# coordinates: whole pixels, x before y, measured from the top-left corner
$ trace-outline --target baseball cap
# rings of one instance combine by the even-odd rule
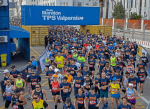
[[[35,58],[35,56],[30,57],[33,58]]]
[[[10,71],[7,69],[5,69],[4,71],[4,75],[5,74]]]
[[[15,89],[14,92],[15,93],[19,93],[20,92],[19,89]]]
[[[58,72],[59,69],[56,68],[54,71],[54,72]]]
[[[13,69],[15,68],[15,65],[14,65],[10,68]]]
[[[49,70],[52,70],[52,66],[51,67],[50,65]]]
[[[115,77],[111,80],[116,81],[118,79]]]
[[[118,65],[119,65],[119,62],[115,63]]]
[[[133,83],[129,83],[129,86],[133,86]]]
[[[58,77],[55,73],[53,77],[56,78]]]
[[[67,97],[65,103],[69,104],[70,102],[71,104],[71,100],[69,96],[68,99]]]
[[[97,73],[97,75],[100,75],[100,73]]]

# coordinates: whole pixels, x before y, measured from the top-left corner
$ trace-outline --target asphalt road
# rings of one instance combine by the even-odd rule
[[[137,96],[136,109],[145,109],[147,106],[148,100],[150,100],[150,89],[149,85],[150,83],[150,79],[146,79],[146,81],[144,85],[144,94],[141,98],[141,96]],[[54,105],[55,106],[53,101],[51,91],[50,93],[49,88],[47,80],[45,77],[45,73],[44,71],[41,75],[42,81],[41,80],[42,88],[45,89],[48,94],[48,98],[47,102],[50,106],[51,109],[54,109]],[[27,90],[26,88],[25,93],[24,95],[27,101],[27,106],[26,104],[25,109],[32,109],[32,100],[27,100]],[[33,55],[36,54],[34,55],[39,55],[44,51],[44,47],[35,47],[33,51],[34,51]],[[4,109],[4,105],[5,103],[2,99],[2,97],[0,97],[0,101],[1,101],[0,105],[0,109]],[[59,105],[58,103],[58,109],[62,109],[63,105],[62,101]],[[71,96],[72,101],[74,104],[74,95],[72,91]],[[108,109],[110,109],[111,99],[110,101],[110,96],[109,94],[108,103],[109,101],[109,105]],[[98,71],[98,69],[96,65],[96,69],[95,73],[99,72]],[[100,104],[99,109],[102,109],[102,106],[104,105]],[[122,96],[120,97],[123,97],[123,93],[119,94]],[[140,93],[140,90],[137,91]],[[116,107],[113,108],[116,109]]]

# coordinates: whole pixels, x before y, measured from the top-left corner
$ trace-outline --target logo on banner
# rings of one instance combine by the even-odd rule
[[[76,21],[74,20],[80,21],[81,19],[81,21],[85,18],[82,16],[76,16],[78,15],[74,16],[66,16],[61,14],[63,13],[56,11],[55,11],[52,9],[46,9],[46,11],[42,11],[42,16],[44,20],[63,20],[64,21],[71,20]]]

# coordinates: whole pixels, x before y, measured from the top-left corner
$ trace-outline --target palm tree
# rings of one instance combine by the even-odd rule
[[[100,10],[100,16],[102,19],[103,13],[103,0],[99,0]]]

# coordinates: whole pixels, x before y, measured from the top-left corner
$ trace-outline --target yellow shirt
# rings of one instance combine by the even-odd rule
[[[57,57],[59,56],[56,56],[55,61],[58,62],[57,65],[58,68],[60,68],[64,67],[64,62],[63,64],[64,57],[63,56]]]
[[[111,93],[114,94],[119,94],[117,92],[120,87],[119,84],[115,84],[111,83],[110,86],[111,84]]]

